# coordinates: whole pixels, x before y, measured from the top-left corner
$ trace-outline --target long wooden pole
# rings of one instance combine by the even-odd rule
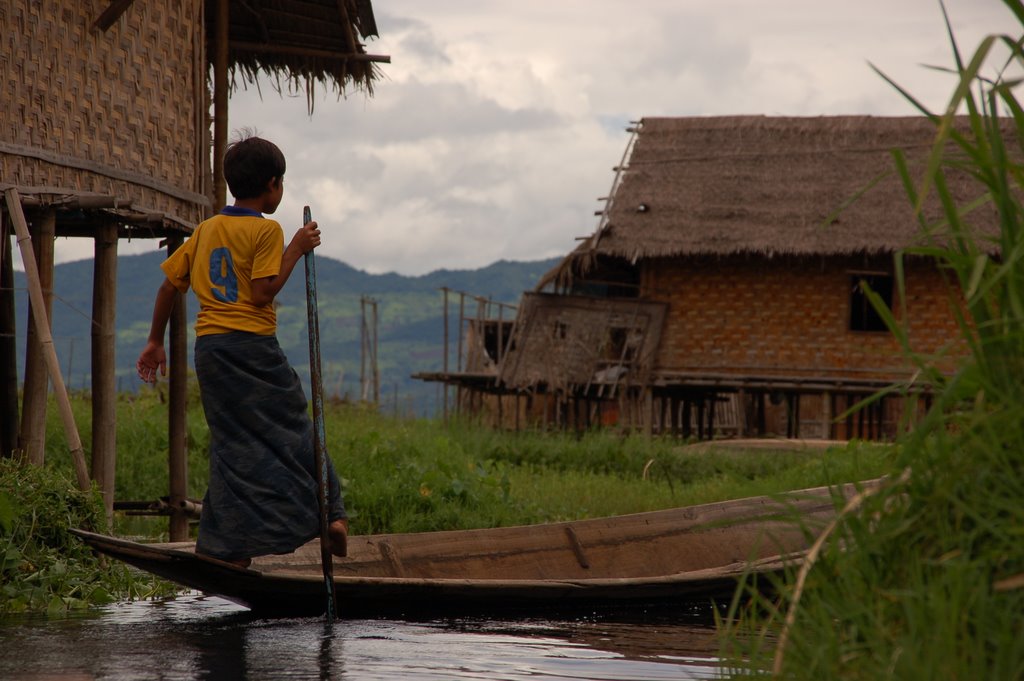
[[[327,619],[333,621],[335,618],[335,599],[333,573],[333,560],[330,549],[328,526],[328,473],[323,408],[323,396],[318,319],[315,262],[313,250],[304,255],[306,279],[308,333],[310,356],[310,368],[314,437],[314,461],[318,476],[317,497],[320,522],[320,543],[322,568],[327,599]],[[312,221],[310,208],[306,206],[303,213],[303,226]]]
[[[52,338],[45,314],[33,315],[39,341],[44,351],[49,376],[53,386],[76,474],[77,481],[81,490],[87,491],[91,488],[82,445],[74,419],[69,398],[64,383]],[[9,187],[5,192],[6,205],[14,226],[22,256],[31,303],[34,308],[41,311],[45,309],[43,295],[34,254],[31,247],[31,239],[17,190]]]

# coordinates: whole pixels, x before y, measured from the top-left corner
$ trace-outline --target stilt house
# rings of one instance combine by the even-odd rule
[[[19,246],[31,236],[33,270],[37,270],[48,319],[52,313],[53,242],[56,237],[92,238],[95,243],[91,386],[92,394],[91,473],[112,506],[115,458],[115,371],[114,356],[117,243],[122,237],[163,239],[171,252],[190,234],[195,225],[225,203],[225,185],[220,161],[227,142],[229,80],[251,83],[260,72],[311,91],[315,83],[344,88],[370,88],[383,58],[366,54],[360,39],[377,33],[370,0],[276,0],[261,2],[232,0],[9,0],[0,4],[0,221],[3,225],[0,260],[0,456],[19,455],[36,464],[43,463],[47,375],[61,392],[60,377],[47,360],[46,338],[37,337],[32,315],[25,322],[28,332],[23,403],[19,414],[11,236],[17,231]],[[179,304],[171,325],[171,507],[178,510],[184,502],[184,407],[186,359],[184,306]],[[181,537],[183,523],[172,524],[172,537]]]
[[[434,377],[466,390],[494,394],[488,410],[526,419],[530,403],[533,419],[578,428],[613,423],[653,432],[709,437],[721,435],[783,435],[816,438],[890,438],[896,434],[906,402],[895,396],[837,420],[859,401],[892,384],[905,384],[927,400],[927,387],[915,384],[912,369],[865,293],[865,284],[896,311],[916,352],[947,356],[950,369],[958,352],[954,309],[958,299],[932,258],[901,256],[906,289],[899,292],[893,267],[903,249],[927,244],[927,238],[896,171],[892,150],[901,149],[918,173],[935,140],[935,126],[924,118],[738,116],[703,118],[647,118],[636,124],[596,230],[524,297],[499,365],[488,371],[470,365],[465,372]],[[952,179],[953,192],[963,198],[980,193],[964,177]],[[924,223],[941,223],[937,201],[924,205]],[[970,219],[985,221],[981,210]]]

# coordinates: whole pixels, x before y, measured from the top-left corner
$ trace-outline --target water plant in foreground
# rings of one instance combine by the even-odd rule
[[[971,354],[952,377],[941,376],[930,358],[918,356],[905,344],[907,356],[935,386],[938,397],[925,418],[902,443],[887,484],[876,493],[864,493],[842,509],[835,527],[820,537],[820,553],[812,553],[800,571],[777,584],[778,598],[733,603],[734,620],[724,628],[735,673],[791,679],[1024,679],[1024,503],[1024,252],[1024,111],[1014,94],[1024,62],[1023,37],[992,36],[983,40],[969,61],[963,59],[949,30],[959,83],[943,115],[932,114],[903,89],[899,90],[935,124],[935,142],[926,170],[914,177],[901,153],[895,153],[896,168],[916,209],[930,193],[941,201],[945,218],[938,224],[920,223],[929,244],[906,255],[934,257],[951,277],[951,298],[960,317],[960,333]],[[977,185],[975,199],[958,205],[946,184],[949,175],[966,172]],[[972,226],[995,215],[999,230],[994,242],[977,237]],[[894,314],[874,296],[874,304],[898,339],[906,338]],[[1024,2],[1004,1],[1024,28]],[[983,74],[999,48],[1003,51],[992,75]],[[967,127],[957,124],[956,112],[966,111]]]
[[[24,464],[14,459],[0,459],[0,613],[44,611],[54,614],[128,598],[140,598],[169,592],[168,587],[153,578],[134,571],[122,564],[102,560],[67,530],[77,527],[103,529],[105,522],[103,503],[97,491],[86,493],[79,491],[68,477],[52,469]]]

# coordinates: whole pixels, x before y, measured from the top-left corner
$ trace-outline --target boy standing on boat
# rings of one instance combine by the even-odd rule
[[[136,364],[141,380],[156,383],[158,370],[166,375],[164,332],[178,293],[192,288],[201,305],[196,319],[195,366],[210,437],[210,485],[204,497],[196,552],[247,567],[253,556],[289,553],[319,534],[313,431],[302,386],[276,340],[276,315],[273,302],[302,256],[320,244],[320,232],[315,221],[302,226],[285,249],[282,226],[262,214],[273,214],[282,200],[285,159],[277,145],[248,133],[228,146],[224,161],[224,174],[235,203],[199,225],[189,240],[160,265],[167,276],[156,295],[150,336]],[[347,522],[337,477],[329,460],[329,534],[334,555],[346,555]]]

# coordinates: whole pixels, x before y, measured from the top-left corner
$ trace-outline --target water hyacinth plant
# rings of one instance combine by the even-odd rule
[[[56,614],[122,599],[139,598],[172,593],[169,587],[150,576],[140,574],[121,564],[102,560],[68,531],[74,527],[102,529],[105,523],[103,502],[97,490],[87,493],[77,490],[68,477],[50,468],[25,465],[17,459],[0,458],[0,565],[0,614],[29,611]]]
[[[950,292],[967,356],[951,377],[938,370],[937,358],[918,356],[909,346],[900,318],[869,292],[877,309],[937,395],[931,409],[904,439],[887,485],[844,510],[831,533],[822,537],[821,552],[806,562],[803,570],[778,584],[778,596],[733,606],[738,619],[727,626],[727,644],[735,672],[791,679],[1024,679],[1024,387],[1024,137],[1024,111],[1016,96],[1024,64],[1024,2],[1004,0],[1018,21],[1017,35],[992,35],[981,42],[969,60],[962,57],[951,28],[949,32],[958,84],[944,112],[933,113],[897,84],[891,83],[935,125],[935,141],[923,173],[914,174],[900,152],[894,152],[896,169],[918,214],[930,194],[941,202],[944,218],[938,223],[920,222],[928,245],[897,255],[897,280],[902,280],[901,257],[933,257],[949,276]],[[952,175],[967,173],[977,190],[969,200],[954,200],[948,181]],[[993,219],[999,230],[990,237],[979,237],[976,226]]]

